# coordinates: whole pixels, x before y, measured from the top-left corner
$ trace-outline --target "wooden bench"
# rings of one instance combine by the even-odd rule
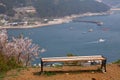
[[[100,55],[95,55],[93,56],[78,56],[64,57],[53,57],[41,58],[41,72],[43,72],[43,63],[50,62],[69,62],[73,61],[71,62],[78,61],[83,62],[81,61],[85,62],[83,61],[97,61],[97,60],[101,61],[101,68],[102,72],[106,72],[106,58]]]

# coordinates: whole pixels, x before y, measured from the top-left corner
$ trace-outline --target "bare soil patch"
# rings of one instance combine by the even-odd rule
[[[32,68],[21,70],[15,70],[9,71],[6,75],[6,77],[2,80],[120,80],[120,66],[119,66],[116,64],[107,64],[107,72],[105,73],[101,73],[103,72],[98,71],[98,67],[101,67],[99,66],[91,66],[87,67],[73,66],[55,67],[57,68],[53,67],[46,67],[44,68],[45,72],[45,73],[40,75],[40,68]],[[49,75],[46,75],[47,74]]]

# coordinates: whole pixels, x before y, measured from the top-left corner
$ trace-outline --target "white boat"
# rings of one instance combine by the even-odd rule
[[[100,38],[98,41],[99,42],[105,42],[105,39]]]
[[[103,24],[103,22],[97,22],[98,27],[99,26],[102,26]]]
[[[43,48],[41,49],[41,53],[45,52],[47,50]]]

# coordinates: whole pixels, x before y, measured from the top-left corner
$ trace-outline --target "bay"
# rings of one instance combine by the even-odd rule
[[[24,29],[9,29],[8,32],[9,36],[17,36],[23,33],[24,37],[28,37],[33,40],[33,43],[38,44],[41,48],[45,48],[46,50],[46,52],[42,53],[40,53],[40,57],[56,57],[65,56],[69,53],[71,53],[75,55],[83,56],[90,55],[102,55],[106,57],[108,62],[112,62],[116,60],[120,59],[120,21],[120,14],[118,11],[117,13],[109,15],[99,16],[93,16],[78,18],[79,20],[100,21],[104,23],[102,26],[99,26],[93,23],[77,22],[72,22],[64,24],[54,25],[38,28]],[[39,60],[37,60],[33,63],[39,63]],[[104,41],[100,41],[101,38]],[[90,31],[91,30],[93,31]]]

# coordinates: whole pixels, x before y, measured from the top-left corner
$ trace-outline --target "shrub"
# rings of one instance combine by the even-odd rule
[[[5,59],[5,58],[1,52],[0,53],[0,72],[7,71],[8,69]]]
[[[68,62],[64,62],[64,65],[72,66],[76,65],[80,65],[81,64],[77,61],[72,61]],[[73,53],[69,53],[68,52],[67,57],[77,56],[73,54],[71,54]]]
[[[76,56],[74,54],[70,53],[69,54],[68,52],[67,57]]]
[[[6,72],[6,71],[20,67],[20,64],[17,63],[15,58],[14,57],[8,58],[1,53],[3,52],[0,52],[0,72],[3,73],[1,72]]]
[[[53,72],[47,71],[48,72],[44,72],[44,75],[50,76],[55,75],[57,75]]]
[[[16,61],[15,57],[12,57],[8,60],[7,65],[8,67],[9,65],[9,69],[14,69],[20,67],[21,67],[21,66],[20,62],[19,65]]]
[[[112,63],[119,64],[120,64],[120,59],[114,62]]]

